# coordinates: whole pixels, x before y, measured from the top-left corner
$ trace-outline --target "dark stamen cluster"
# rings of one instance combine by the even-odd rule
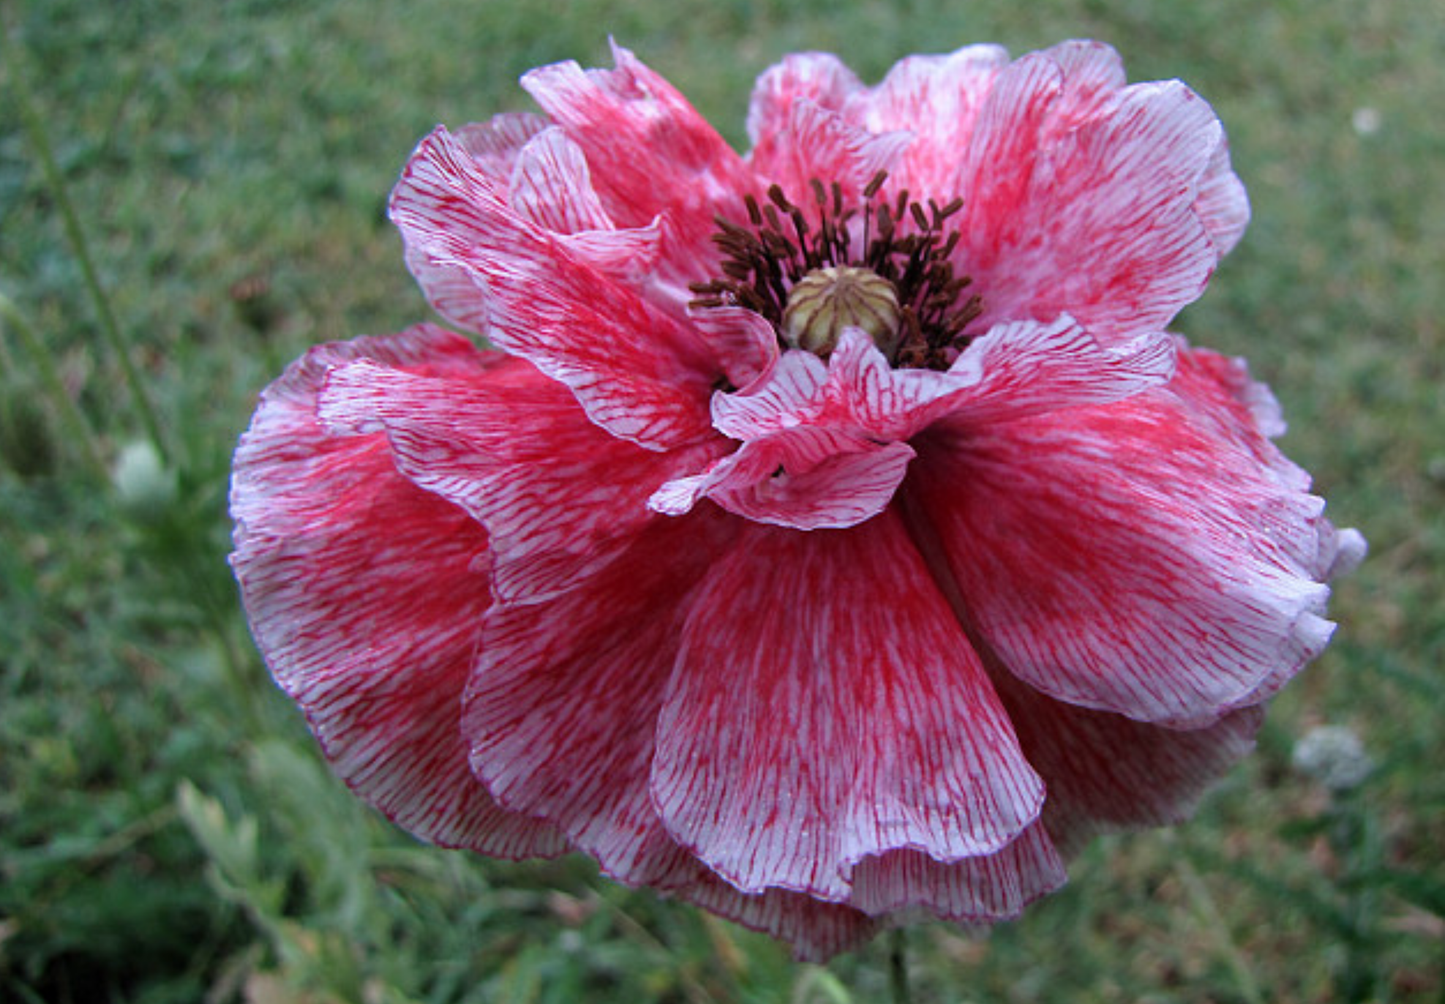
[[[803,208],[790,201],[779,185],[770,186],[765,204],[750,195],[745,198],[749,226],[716,215],[719,230],[712,238],[722,253],[721,277],[689,287],[698,296],[690,304],[699,308],[738,305],[758,313],[772,323],[783,345],[782,322],[791,289],[808,274],[824,267],[847,266],[867,268],[893,285],[900,308],[901,328],[895,366],[946,369],[953,353],[967,343],[963,328],[982,312],[979,297],[963,294],[972,279],[956,275],[949,257],[960,239],[957,230],[944,236],[945,224],[964,204],[960,198],[941,206],[930,198],[925,206],[912,200],[904,189],[890,203],[873,201],[888,175],[880,170],[863,190],[863,208],[845,207],[842,190],[836,182],[827,188],[815,178],[810,185],[817,208],[817,224],[811,224]],[[862,212],[861,255],[855,253],[851,226]],[[915,226],[906,234],[899,225],[907,219]]]

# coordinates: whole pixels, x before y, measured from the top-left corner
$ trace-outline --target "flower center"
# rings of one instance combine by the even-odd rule
[[[947,232],[947,222],[963,205],[961,198],[940,206],[932,200],[920,205],[904,189],[891,202],[875,199],[888,175],[880,170],[864,189],[862,207],[845,207],[841,186],[810,182],[816,206],[811,215],[789,199],[778,184],[768,189],[767,204],[747,195],[748,224],[738,224],[719,215],[713,240],[722,253],[721,277],[691,285],[694,308],[742,306],[771,321],[782,348],[803,348],[826,359],[846,326],[863,329],[895,367],[947,369],[969,341],[964,328],[982,312],[978,296],[964,293],[972,279],[956,275],[950,258],[960,239],[957,231]]]
[[[897,348],[900,318],[900,309],[893,285],[874,272],[854,266],[830,266],[811,271],[790,289],[782,316],[783,336],[789,344],[826,358],[836,345],[844,327],[853,326],[865,331],[890,359]]]

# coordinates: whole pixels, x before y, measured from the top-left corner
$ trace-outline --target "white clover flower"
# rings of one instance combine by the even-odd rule
[[[1333,792],[1343,792],[1359,786],[1368,776],[1374,765],[1357,734],[1346,726],[1320,726],[1312,729],[1297,743],[1293,755],[1294,766],[1303,773],[1318,780]]]

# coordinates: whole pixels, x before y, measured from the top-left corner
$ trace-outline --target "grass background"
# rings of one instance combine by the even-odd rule
[[[832,49],[872,81],[904,54],[997,40],[1019,53],[1069,37],[1101,37],[1121,50],[1133,80],[1182,76],[1218,108],[1256,212],[1248,237],[1176,326],[1197,342],[1248,356],[1293,421],[1284,448],[1313,473],[1338,522],[1363,528],[1374,548],[1364,568],[1336,591],[1337,643],[1275,703],[1257,755],[1223,782],[1186,828],[1100,841],[1075,864],[1070,888],[984,940],[935,924],[908,935],[916,1001],[1433,1001],[1445,999],[1445,792],[1441,665],[1445,653],[1444,271],[1445,27],[1436,0],[1068,0],[940,2],[469,0],[184,3],[179,0],[11,0],[0,8],[6,35],[0,132],[0,652],[0,998],[21,1001],[873,1001],[886,993],[887,952],[882,943],[823,967],[797,966],[770,940],[600,879],[584,861],[511,865],[420,847],[356,803],[324,772],[297,715],[273,688],[248,641],[225,564],[228,456],[262,386],[310,343],[399,328],[429,315],[383,214],[384,198],[411,147],[436,121],[456,125],[529,103],[514,81],[530,66],[566,58],[605,66],[609,32],[674,81],[740,148],[748,90],[755,74],[791,49]],[[103,472],[146,427],[105,333],[61,211],[68,197],[164,439],[169,478],[116,486]],[[1289,766],[1294,741],[1320,721],[1352,726],[1378,765],[1360,790],[1336,799]],[[49,182],[20,110],[28,103],[45,131],[61,186]]]

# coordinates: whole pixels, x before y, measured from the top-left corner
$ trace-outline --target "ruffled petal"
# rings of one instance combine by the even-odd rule
[[[992,247],[1002,237],[1019,242],[1024,228],[1013,226],[1013,216],[1025,203],[1038,159],[1040,137],[1046,133],[1052,111],[1065,84],[1061,67],[1040,53],[1033,53],[1005,67],[996,77],[977,116],[972,133],[960,159],[952,188],[966,201],[956,225],[971,252],[967,257],[967,274],[987,276],[993,260],[1006,260],[1013,244]],[[989,231],[987,237],[972,232],[982,227]]]
[[[689,859],[663,829],[648,794],[656,724],[680,644],[689,593],[734,531],[729,521],[698,515],[682,520],[661,520],[641,532],[604,570],[571,591],[541,605],[496,605],[482,617],[479,640],[480,656],[467,694],[462,729],[469,741],[471,766],[501,804],[514,811],[546,818],[566,832],[575,846],[594,856],[608,874],[634,884],[667,885]]]
[[[1029,904],[1061,887],[1068,879],[1064,865],[1042,823],[1035,823],[1009,844],[996,852],[945,863],[915,849],[895,850],[861,861],[855,870],[849,904],[873,916],[923,909],[941,919],[964,923],[991,923],[1018,917]]]
[[[521,148],[512,168],[508,201],[512,209],[524,219],[555,233],[570,234],[586,230],[613,230],[614,225],[593,189],[587,163],[579,147],[568,139],[560,128],[550,127],[532,138]]]
[[[869,182],[880,170],[887,171],[913,140],[906,132],[874,133],[851,123],[842,115],[805,99],[799,99],[793,105],[784,130],[771,133],[751,153],[750,162],[755,172],[769,181],[777,183],[807,215],[816,212],[817,203],[810,193],[811,183],[816,180],[828,186],[837,184],[841,198],[847,203],[858,201]]]
[[[983,222],[971,214],[963,223],[966,266],[984,291],[984,319],[1027,317],[1046,319],[1066,309],[1089,328],[1125,337],[1164,327],[1180,308],[1200,295],[1220,256],[1191,207],[1201,169],[1223,137],[1208,105],[1179,84],[1134,88],[1110,117],[1081,125],[1038,158],[1028,191],[1002,217]]]
[[[1106,108],[1117,92],[1126,87],[1127,79],[1122,60],[1116,50],[1104,43],[1090,40],[1070,40],[1041,51],[1039,55],[1056,65],[1062,73],[1062,88],[1051,125],[1051,131],[1056,134],[1064,132],[1093,117]]]
[[[908,132],[915,141],[889,171],[894,187],[932,195],[944,203],[953,197],[960,151],[966,148],[977,117],[997,75],[1010,62],[1007,51],[996,45],[973,45],[947,55],[909,56],[895,65],[876,88],[855,96],[846,106],[843,113],[872,132]]]
[[[859,861],[906,847],[947,863],[992,853],[1011,843],[1039,814],[1044,789],[1022,755],[978,662],[892,511],[849,531],[805,533],[751,527],[702,585],[683,631],[683,645],[660,718],[652,784],[653,800],[670,833],[724,879],[745,893],[784,888],[835,901],[847,900]]]
[[[625,230],[594,230],[558,235],[558,244],[577,260],[590,265],[609,277],[631,287],[645,286],[658,263],[660,254],[661,230],[659,223],[646,228],[633,228]],[[676,313],[675,304],[669,303],[667,308]],[[727,371],[727,363],[720,359],[723,370]]]
[[[694,332],[588,262],[558,236],[518,215],[505,201],[502,188],[479,170],[470,154],[445,130],[437,130],[417,147],[393,193],[390,212],[408,247],[408,260],[436,306],[458,323],[474,325],[501,348],[527,358],[549,376],[567,385],[593,421],[615,435],[655,450],[693,441],[708,434],[707,399],[723,371]],[[469,281],[486,309],[458,309],[457,301]]]
[[[472,123],[458,129],[455,134],[456,141],[472,156],[480,170],[497,183],[510,183],[519,154],[529,142],[550,127],[545,117],[531,113],[513,112],[497,114],[485,123]]]
[[[567,389],[515,357],[485,372],[467,371],[441,377],[417,376],[364,359],[330,371],[319,398],[319,415],[332,431],[353,435],[385,431],[400,471],[416,484],[454,503],[486,527],[491,539],[491,588],[498,601],[534,604],[572,588],[615,559],[654,517],[645,502],[660,483],[710,460],[713,453],[706,445],[659,454],[613,437],[591,423]]]
[[[680,478],[665,484],[648,502],[658,512],[675,515],[690,511],[700,498],[708,497],[728,511],[757,522],[803,530],[850,527],[871,518],[888,504],[905,475],[915,451],[903,441],[883,444],[824,427],[801,427],[749,442],[711,467],[705,474]]]
[[[716,353],[730,384],[735,387],[747,387],[771,368],[779,356],[778,340],[771,323],[758,314],[745,308],[733,306],[720,306],[695,310],[690,313],[690,321]]]
[[[1312,484],[1309,474],[1291,461],[1269,440],[1286,431],[1277,401],[1267,386],[1251,378],[1244,360],[1190,347],[1178,338],[1180,366],[1169,388],[1180,399],[1191,404],[1197,421],[1215,438],[1225,442],[1258,465],[1259,477],[1266,478],[1296,503],[1295,513],[1320,513],[1325,502],[1307,494]],[[1322,583],[1351,570],[1365,555],[1364,539],[1354,530],[1338,530],[1322,517],[1308,522],[1306,528],[1289,521],[1288,508],[1262,500],[1253,500],[1246,514],[1267,529],[1266,552],[1280,554],[1279,561]]]
[[[458,725],[481,616],[491,602],[487,582],[487,534],[464,511],[399,475],[384,435],[330,436],[316,417],[317,396],[328,369],[364,357],[414,373],[475,377],[495,364],[497,357],[478,353],[465,339],[436,328],[420,327],[399,335],[314,348],[268,388],[236,454],[230,505],[236,524],[233,564],[254,636],[277,682],[302,707],[335,772],[361,796],[399,824],[433,842],[511,858],[562,853],[568,846],[558,831],[541,820],[501,810],[472,775]]]
[[[756,931],[763,932],[790,943],[798,960],[821,963],[840,953],[859,948],[875,935],[881,926],[878,920],[846,905],[822,901],[808,895],[777,889],[751,894],[741,892],[731,885],[704,871],[693,882],[667,891],[671,895]]]
[[[713,397],[713,423],[721,434],[744,442],[808,426],[838,429],[879,442],[907,439],[946,416],[976,422],[997,421],[1041,412],[1119,400],[1168,381],[1174,371],[1175,339],[1164,333],[1148,334],[1109,349],[1065,315],[1046,325],[1028,321],[999,325],[969,346],[947,372],[893,368],[864,332],[846,329],[827,364],[803,350],[786,352],[772,369],[742,391]]]
[[[1031,765],[1043,776],[1049,794],[1042,818],[1051,839],[1067,857],[1097,834],[1179,823],[1189,816],[1204,791],[1254,748],[1254,738],[1264,717],[1263,707],[1250,707],[1231,712],[1207,727],[1191,730],[1170,729],[1056,701],[999,671],[993,678]]]
[[[787,351],[765,374],[741,392],[715,395],[712,410],[716,430],[744,445],[703,472],[669,481],[648,502],[656,511],[672,514],[686,512],[707,496],[729,511],[756,521],[800,529],[845,528],[873,517],[890,502],[916,452],[904,441],[943,417],[958,421],[989,421],[1122,398],[1166,381],[1173,372],[1174,342],[1169,335],[1142,336],[1113,350],[1104,347],[1065,316],[1049,326],[1026,322],[999,326],[969,348],[947,373],[915,369],[894,370],[865,333],[847,329],[827,363],[804,351]]]
[[[661,228],[658,219],[644,227],[616,228],[592,187],[590,171],[580,148],[569,140],[560,128],[549,127],[530,139],[517,151],[509,179],[509,205],[519,216],[553,233],[559,245],[577,259],[631,287],[645,286],[646,274],[656,268],[661,252]]]
[[[1220,185],[1216,158],[1225,136],[1209,104],[1178,82],[1133,85],[1100,102],[1109,87],[1090,72],[1079,82],[1070,81],[1070,66],[1041,53],[1022,58],[1000,74],[980,115],[954,190],[965,200],[956,224],[962,238],[955,256],[960,271],[973,277],[984,308],[978,326],[1025,317],[1047,322],[1064,311],[1101,337],[1123,339],[1164,328],[1175,313],[1200,294],[1223,252],[1194,206],[1213,164]]]
[[[747,133],[757,158],[759,149],[766,150],[778,146],[778,137],[790,128],[795,105],[802,100],[832,111],[841,111],[849,98],[865,89],[856,75],[836,56],[829,53],[807,52],[786,55],[781,62],[767,69],[758,77],[751,95],[747,120]]]
[[[1166,382],[1174,372],[1174,339],[1163,333],[1144,334],[1126,343],[1105,346],[1065,314],[1050,323],[1024,321],[1000,324],[968,346],[946,373],[914,369],[892,369],[869,341],[854,338],[834,353],[824,396],[835,413],[846,411],[855,425],[876,439],[908,438],[946,417],[969,422],[993,422],[1049,411],[1119,400]]]
[[[583,151],[590,166],[596,190],[609,214],[622,227],[641,227],[662,216],[664,223],[664,253],[658,265],[664,281],[675,287],[686,303],[686,284],[714,273],[716,258],[708,239],[715,229],[714,212],[741,219],[742,195],[759,187],[741,158],[674,88],[626,49],[613,45],[616,68],[584,70],[572,61],[539,68],[523,76],[522,86]]]
[[[711,403],[714,426],[723,434],[737,440],[745,441],[805,424],[818,416],[826,404],[825,391],[829,378],[829,364],[810,352],[791,349],[778,356],[775,363],[752,383],[733,393],[715,395]],[[836,352],[848,351],[851,344],[864,336],[845,329]]]
[[[921,504],[961,595],[961,614],[1013,674],[1058,700],[1174,727],[1203,727],[1235,708],[1259,703],[1324,647],[1334,627],[1322,617],[1328,589],[1323,583],[1338,536],[1321,515],[1322,501],[1302,491],[1297,472],[1254,427],[1250,406],[1217,377],[1216,357],[1184,350],[1174,382],[1113,404],[996,423],[938,426],[914,441],[920,456],[904,489]]]
[[[1250,205],[1244,185],[1232,169],[1227,142],[1221,140],[1199,184],[1199,192],[1194,207],[1216,248],[1220,258],[1232,251],[1242,237],[1251,217]]]
[[[477,168],[498,186],[508,185],[519,154],[528,141],[547,128],[546,119],[529,113],[503,113],[484,123],[473,123],[458,129],[455,139],[473,158]],[[404,253],[408,269],[424,289],[429,300],[441,315],[468,331],[485,332],[489,322],[487,298],[472,276],[462,270],[433,263],[424,251],[408,247]]]

